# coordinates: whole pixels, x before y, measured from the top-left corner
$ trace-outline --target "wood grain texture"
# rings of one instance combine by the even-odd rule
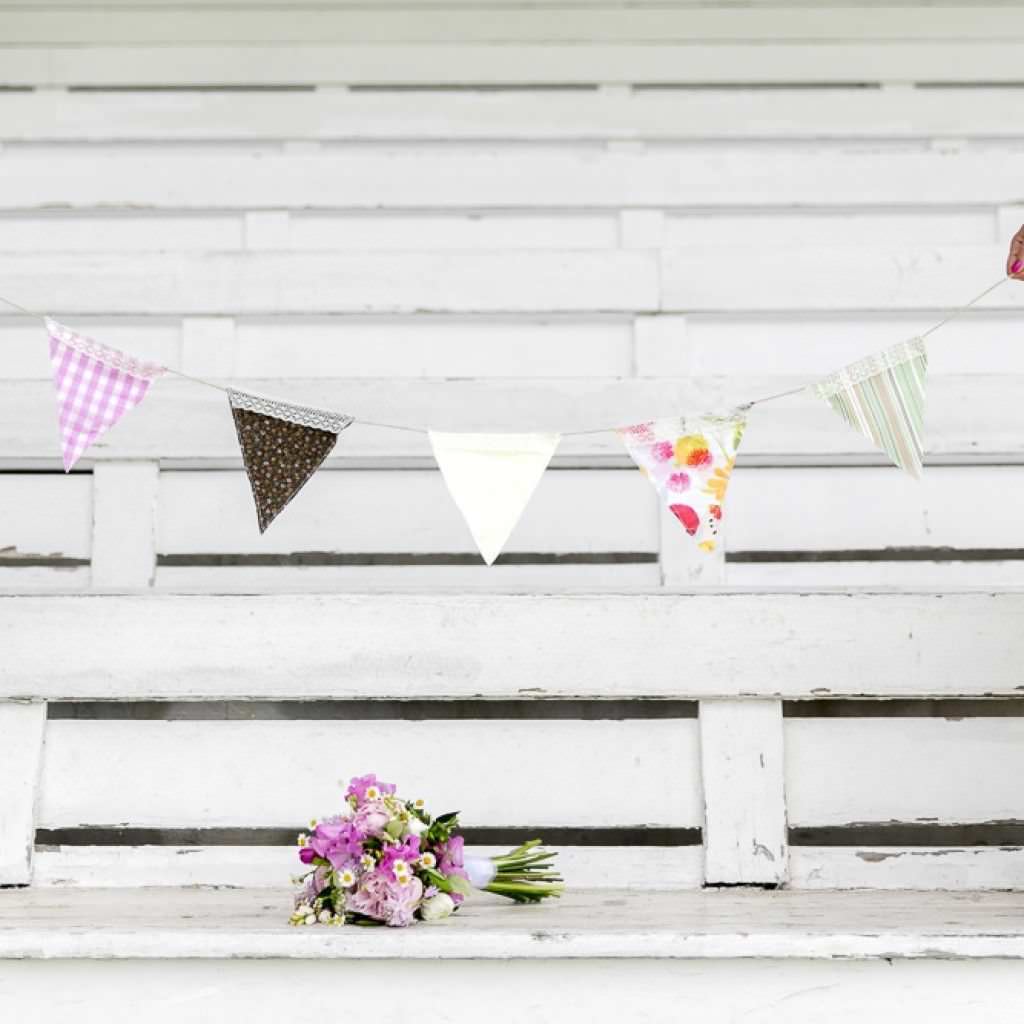
[[[764,697],[1020,695],[1020,653],[1014,628],[1024,597],[1015,593],[735,593],[720,594],[454,595],[327,595],[87,597],[0,597],[0,639],[6,656],[0,664],[0,695],[47,698],[176,697],[531,697],[586,696]],[[113,620],[133,642],[99,646],[92,641]],[[35,628],[42,617],[63,643],[40,651]],[[701,636],[688,650],[685,671],[679,671],[678,636]]]
[[[23,885],[31,880],[34,835],[46,714],[45,704],[0,702],[0,776],[4,780],[0,796],[0,885]]]

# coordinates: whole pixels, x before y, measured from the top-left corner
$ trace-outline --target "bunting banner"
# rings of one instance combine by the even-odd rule
[[[559,434],[491,434],[428,432],[435,458],[451,495],[467,523],[484,561],[490,566],[496,560],[537,486],[560,440]]]
[[[153,380],[165,373],[165,368],[140,361],[127,354],[80,335],[50,318],[44,318],[49,337],[49,352],[55,386],[64,470],[68,473],[89,446],[143,400]]]
[[[846,366],[818,383],[814,389],[849,425],[860,432],[886,453],[896,465],[920,479],[923,459],[923,427],[927,351],[923,338],[917,338],[896,345]]]
[[[671,418],[631,426],[618,431],[630,456],[654,487],[661,499],[702,551],[711,552],[716,548],[726,491],[745,425],[744,412],[738,411],[723,417],[710,416]]]
[[[352,417],[312,408],[271,400],[229,389],[228,395],[244,465],[253,494],[261,534],[304,486],[334,448],[339,434],[353,422]]]

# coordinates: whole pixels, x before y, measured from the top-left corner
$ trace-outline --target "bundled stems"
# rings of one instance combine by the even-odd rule
[[[541,840],[535,838],[504,855],[490,858],[496,869],[495,876],[484,889],[521,903],[539,902],[546,898],[560,896],[564,890],[563,880],[553,867],[556,853],[540,848]]]

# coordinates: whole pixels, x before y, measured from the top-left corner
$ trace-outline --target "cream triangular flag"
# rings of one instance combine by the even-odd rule
[[[429,435],[436,460],[453,499],[464,517],[486,564],[493,564],[522,514],[559,442],[559,434],[491,434],[449,433],[430,431]]]

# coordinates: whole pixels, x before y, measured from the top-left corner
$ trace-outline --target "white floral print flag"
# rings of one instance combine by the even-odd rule
[[[745,425],[745,416],[738,411],[726,417],[709,416],[670,418],[631,426],[618,431],[631,457],[651,483],[669,510],[704,552],[713,551],[717,544],[726,490]]]

